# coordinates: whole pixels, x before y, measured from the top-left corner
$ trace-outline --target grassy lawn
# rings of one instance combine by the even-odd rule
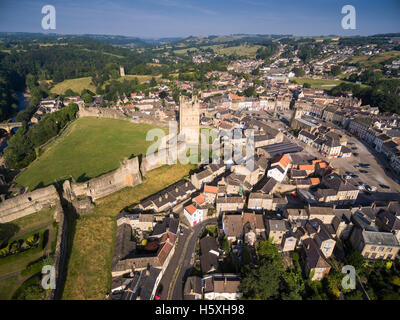
[[[13,294],[20,285],[20,283],[18,279],[18,276],[13,276],[6,279],[0,281],[0,300],[10,300]]]
[[[50,91],[57,94],[63,94],[68,88],[80,94],[83,89],[87,89],[95,93],[96,88],[91,82],[91,77],[83,77],[81,78],[68,79],[54,85],[54,86]],[[151,79],[153,76],[151,75],[126,75],[125,77],[121,77],[116,80],[122,81],[123,79],[131,80],[136,77],[139,81],[141,83]],[[160,75],[155,76],[156,79],[162,77]],[[104,88],[110,80],[103,85]]]
[[[39,245],[39,247],[31,249],[27,251],[3,258],[0,259],[0,276],[3,275],[24,269],[28,264],[35,261],[43,256],[44,250]]]
[[[55,208],[53,208],[49,210],[44,210],[18,219],[11,222],[9,223],[17,226],[18,230],[15,236],[24,234],[25,233],[30,230],[34,230],[38,228],[40,226],[47,224],[51,224],[53,221],[53,216]]]
[[[145,140],[147,131],[156,127],[146,124],[133,124],[127,121],[114,119],[107,119],[90,117],[76,119],[71,125],[62,135],[47,147],[43,154],[28,167],[22,174],[17,177],[16,181],[19,185],[28,186],[30,191],[39,186],[47,186],[57,180],[67,179],[71,174],[77,181],[81,181],[95,177],[118,168],[123,158],[133,155],[145,154],[147,149],[153,142]]]
[[[330,89],[335,86],[340,84],[340,83],[345,82],[347,81],[339,80],[321,79],[301,78],[293,78],[292,80],[296,81],[296,83],[301,84],[308,83],[310,84],[312,88],[323,89]]]
[[[190,170],[195,168],[195,165],[185,165],[177,164],[173,166],[166,166],[150,171],[142,184],[131,188],[126,188],[102,199],[98,201],[94,212],[78,219],[76,224],[71,253],[68,265],[65,285],[62,299],[104,299],[107,292],[109,292],[111,283],[111,262],[113,253],[116,224],[115,217],[125,207],[138,202],[143,199],[161,190],[179,180],[184,176],[189,174]]]
[[[256,45],[243,45],[245,44],[241,45],[229,47],[224,48],[224,45],[217,45],[203,46],[200,48],[205,49],[211,48],[218,54],[224,54],[228,55],[235,54],[239,56],[246,56],[250,58],[255,58],[256,56],[256,51],[262,46]],[[191,47],[187,48],[174,50],[175,55],[176,54],[186,54],[188,50],[191,51],[199,51],[199,49],[195,47]]]
[[[61,94],[62,94],[68,89],[70,89],[76,92],[81,93],[82,89],[87,89],[93,92],[95,92],[96,87],[95,86],[91,84],[91,77],[84,77],[82,78],[68,79],[61,82],[55,85],[51,90],[52,93]]]
[[[382,62],[389,59],[394,58],[396,59],[400,57],[400,52],[398,51],[386,51],[388,52],[380,53],[375,55],[369,56],[365,55],[355,56],[349,59],[350,64],[351,63],[357,63],[357,62],[366,67],[381,63]]]
[[[224,48],[221,46],[214,49],[217,54],[224,54],[228,55],[235,54],[239,56],[246,56],[250,58],[255,58],[256,56],[256,51],[262,46],[254,45],[250,45],[252,46],[246,45],[238,45],[240,46],[236,46]]]

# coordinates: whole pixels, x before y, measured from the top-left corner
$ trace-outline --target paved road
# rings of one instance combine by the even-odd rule
[[[200,224],[195,226],[192,230],[193,230],[188,241],[187,248],[185,251],[180,263],[180,267],[178,275],[174,284],[171,298],[174,300],[183,300],[183,289],[184,283],[189,275],[193,264],[193,259],[196,247],[196,242],[207,225],[216,224],[217,222],[217,218],[213,218],[208,220],[204,221]]]
[[[183,235],[179,235],[178,240],[173,257],[171,259],[166,270],[165,271],[160,283],[163,287],[163,291],[161,296],[161,300],[167,300],[169,293],[169,288],[173,280],[175,274],[178,267],[180,258],[183,254],[185,243],[187,243],[188,239],[193,232],[192,230],[188,228],[183,226],[185,230]],[[179,233],[179,227],[178,230]]]

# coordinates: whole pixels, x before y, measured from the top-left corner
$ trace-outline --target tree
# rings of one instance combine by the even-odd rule
[[[159,94],[160,99],[165,99],[168,95],[165,91],[161,91]]]
[[[248,97],[256,96],[257,94],[255,87],[251,86],[249,87],[244,90],[244,94]]]
[[[304,83],[303,84],[303,88],[311,88],[311,84],[306,82]]]
[[[305,71],[301,68],[296,67],[291,70],[295,73],[296,78],[297,77],[301,77],[305,75]]]
[[[241,281],[240,287],[245,297],[251,299],[257,299],[266,300],[275,296],[279,295],[280,275],[279,270],[275,266],[273,262],[266,259],[263,259],[262,263],[259,267],[253,268],[246,266],[245,271],[242,276]]]
[[[92,102],[93,98],[89,93],[85,93],[82,97],[82,99],[83,99],[85,103],[89,103]]]
[[[340,74],[341,72],[341,67],[339,65],[335,65],[331,67],[331,72],[330,70],[331,75],[336,76]]]
[[[154,77],[152,77],[150,81],[150,85],[149,83],[150,87],[154,87],[158,84],[157,83]]]

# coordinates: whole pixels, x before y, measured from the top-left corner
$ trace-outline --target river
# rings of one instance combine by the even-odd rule
[[[18,102],[18,112],[23,110],[26,109],[29,105],[29,100],[25,97],[23,92],[17,92]],[[4,138],[0,145],[0,152],[3,152],[4,148],[8,147],[7,146],[7,142],[8,138]],[[11,121],[12,122],[16,122],[16,116],[14,116]],[[14,134],[18,128],[14,128],[12,130]]]

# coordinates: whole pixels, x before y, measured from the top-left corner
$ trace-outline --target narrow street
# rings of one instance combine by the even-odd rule
[[[183,284],[191,269],[192,265],[192,257],[195,252],[196,242],[206,226],[208,225],[217,223],[217,218],[209,219],[197,225],[193,228],[189,228],[183,225],[184,230],[184,234],[179,236],[175,251],[159,284],[163,286],[163,291],[161,296],[161,300],[173,300],[182,299]]]

